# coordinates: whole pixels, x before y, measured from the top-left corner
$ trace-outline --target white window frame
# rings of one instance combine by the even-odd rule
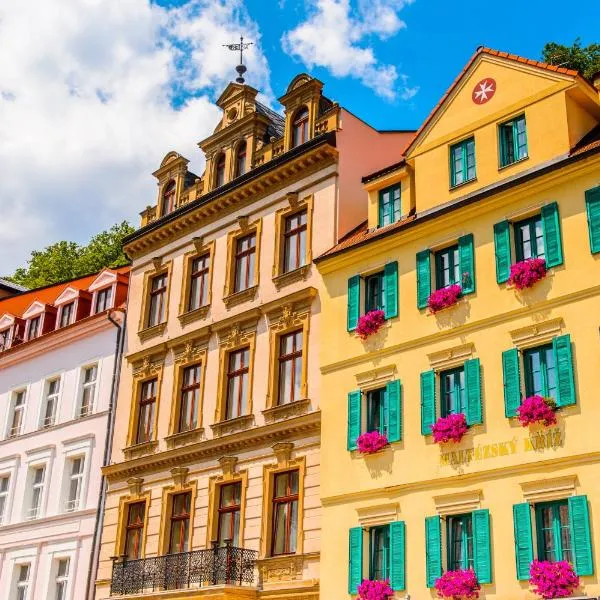
[[[96,410],[97,400],[99,392],[100,376],[100,368],[101,362],[99,357],[98,359],[90,361],[80,367],[78,372],[77,395],[77,400],[74,408],[73,419],[77,419],[94,414]],[[82,416],[81,412],[84,391],[87,385],[89,387],[93,385],[94,389],[87,414]],[[93,384],[84,383],[86,370],[94,367],[96,368],[96,377]]]
[[[27,474],[24,498],[23,513],[23,520],[35,520],[30,516],[33,497],[33,484],[34,470],[41,467],[45,468],[44,480],[39,508],[35,519],[39,519],[44,517],[46,513],[47,500],[50,487],[52,466],[56,448],[52,445],[43,448],[28,452],[27,465]]]
[[[38,519],[42,516],[43,510],[43,503],[45,494],[47,479],[47,465],[43,464],[30,466],[30,472],[28,478],[28,486],[25,510],[25,520],[29,521]],[[40,492],[37,507],[34,507],[34,498],[38,489]],[[41,481],[36,483],[36,474],[42,469],[42,477]]]
[[[7,486],[6,490],[2,490],[0,486],[0,500],[3,500],[4,504],[4,507],[2,511],[0,511],[0,525],[5,525],[8,521],[7,516],[9,516],[9,512],[11,493],[12,474],[9,472],[0,473],[0,482],[7,479]]]
[[[12,522],[12,513],[15,487],[17,482],[17,478],[18,468],[20,464],[20,455],[14,455],[3,458],[0,462],[0,477],[9,476],[9,485],[6,505],[5,503],[4,517],[0,525],[6,525]]]
[[[85,475],[85,470],[86,466],[85,461],[85,454],[68,458],[65,464],[65,473],[66,499],[63,509],[63,512],[74,512],[81,509],[83,488]],[[78,489],[77,496],[74,500],[70,498],[71,485],[74,481],[78,481]],[[75,474],[72,472],[76,461],[80,460],[80,471]]]
[[[21,386],[13,389],[9,392],[9,409],[7,412],[7,419],[4,438],[9,439],[20,436],[24,433],[26,414],[29,392],[29,386]],[[17,395],[22,392],[24,395],[24,400],[21,411],[22,411],[21,424],[19,432],[15,435],[11,435],[12,429],[12,424],[14,420],[14,416],[16,405],[16,401]]]
[[[92,451],[94,440],[94,436],[83,438],[78,438],[63,441],[63,453],[64,457],[62,485],[60,499],[59,512],[63,513],[70,512],[77,510],[84,510],[87,506],[88,487],[90,478],[90,473],[92,458]],[[83,463],[80,480],[79,502],[77,508],[72,510],[67,509],[69,501],[69,492],[72,470],[72,461],[78,458],[82,459]]]
[[[53,600],[67,600],[69,596],[69,589],[71,569],[71,556],[61,556],[54,558],[52,583],[53,585],[53,589],[48,591],[50,592],[49,599]],[[60,563],[64,561],[67,563],[66,574],[64,575],[60,575]],[[64,591],[60,599],[58,595],[58,587],[60,583],[64,584]]]
[[[14,563],[13,579],[14,583],[13,586],[12,595],[15,600],[20,600],[19,596],[20,594],[19,590],[24,588],[26,593],[22,596],[23,600],[30,600],[31,596],[31,585],[33,567],[32,562],[20,561]],[[27,576],[27,580],[23,582],[20,581],[20,577],[22,569],[26,565],[28,569]]]
[[[114,308],[116,289],[116,283],[111,283],[95,290],[94,290],[92,299],[91,314],[92,315],[98,314],[107,310]],[[102,310],[98,311],[97,308],[98,294],[107,290],[110,290],[110,300],[107,304]]]
[[[60,412],[61,399],[64,385],[64,378],[62,373],[58,373],[58,374],[47,376],[44,381],[43,390],[43,394],[40,409],[38,424],[38,429],[46,429],[58,423],[58,419]],[[54,418],[53,423],[49,425],[45,423],[46,419],[45,415],[49,395],[50,385],[52,381],[58,381],[59,389],[55,396]]]

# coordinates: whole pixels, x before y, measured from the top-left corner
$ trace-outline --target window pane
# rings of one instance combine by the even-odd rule
[[[286,552],[286,527],[288,508],[288,504],[286,503],[276,505],[275,511],[274,535],[273,554],[281,554]]]

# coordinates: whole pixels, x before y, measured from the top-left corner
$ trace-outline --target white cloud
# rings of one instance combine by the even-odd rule
[[[151,174],[167,151],[174,148],[191,160],[190,168],[198,173],[203,169],[202,156],[195,143],[212,132],[220,115],[212,100],[235,75],[236,57],[221,45],[236,40],[241,32],[255,43],[248,55],[248,81],[270,95],[268,66],[261,50],[259,29],[246,12],[242,0],[192,0],[181,7],[166,10],[146,0],[37,0],[25,2],[4,2],[0,7],[0,159],[2,166],[0,181],[0,276],[25,263],[30,251],[62,239],[85,242],[91,235],[127,217],[135,226],[139,225],[138,212],[155,201],[156,187]],[[187,98],[181,106],[173,107],[176,96]]]
[[[400,73],[394,65],[380,63],[372,47],[367,44],[371,35],[383,40],[393,36],[406,26],[399,16],[401,9],[414,0],[358,0],[358,8],[354,11],[349,0],[306,0],[310,13],[307,19],[283,35],[282,42],[285,51],[303,62],[310,68],[317,66],[325,67],[336,77],[354,77],[383,97],[393,99],[398,96],[407,100],[416,94],[418,88],[407,86],[407,76]]]

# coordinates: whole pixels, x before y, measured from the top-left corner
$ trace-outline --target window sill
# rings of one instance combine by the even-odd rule
[[[449,187],[449,191],[452,191],[467,185],[474,182],[477,182],[477,177],[474,177],[474,178],[464,181],[458,184],[452,185]]]
[[[207,315],[210,308],[210,304],[208,304],[195,309],[178,315],[178,318],[181,324],[182,325],[186,325],[192,322],[199,320],[205,319]]]
[[[524,157],[519,159],[515,161],[505,165],[499,165],[498,170],[498,171],[502,171],[511,167],[518,164],[528,160],[530,156],[526,156]]]
[[[215,437],[220,437],[226,435],[231,434],[249,429],[253,424],[254,420],[254,416],[250,414],[251,415],[245,415],[231,419],[221,421],[210,426]]]
[[[433,313],[427,306],[426,311],[426,316],[431,317],[436,317],[442,314],[452,310],[467,302],[467,298],[465,296],[461,296],[459,300],[455,303],[451,305],[437,311]]]
[[[244,302],[254,300],[258,289],[258,285],[255,285],[244,290],[228,295],[223,298],[223,301],[227,309],[240,304]]]
[[[271,423],[302,415],[306,413],[310,405],[310,399],[302,399],[293,402],[268,408],[262,411],[266,423]]]
[[[286,286],[298,281],[305,281],[309,275],[311,267],[310,263],[298,268],[292,271],[281,273],[272,278],[275,285],[278,290]]]
[[[204,438],[204,428],[200,427],[195,429],[183,432],[178,432],[165,437],[165,440],[169,449],[175,448],[200,441]]]
[[[139,339],[143,342],[154,337],[159,336],[163,334],[166,328],[167,323],[166,321],[157,325],[150,327],[138,331],[138,335]]]
[[[390,442],[385,446],[376,452],[368,453],[362,453],[357,449],[351,451],[352,457],[358,459],[368,459],[371,457],[380,456],[385,454],[393,450],[393,444],[398,442]]]
[[[155,440],[147,442],[131,445],[123,449],[124,454],[126,459],[129,460],[140,457],[155,453],[158,446],[158,440]]]

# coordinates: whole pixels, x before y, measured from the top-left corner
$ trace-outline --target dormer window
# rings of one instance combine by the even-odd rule
[[[0,332],[0,352],[6,350],[10,347],[11,335],[11,329],[9,328],[1,331]]]
[[[292,124],[292,147],[296,147],[302,144],[308,140],[308,132],[309,112],[307,107],[302,107],[297,111]]]
[[[245,141],[242,141],[239,145],[237,150],[236,159],[236,163],[235,176],[238,177],[242,175],[246,172],[247,149],[247,145]]]
[[[29,320],[28,324],[27,333],[26,337],[27,341],[33,340],[41,335],[41,315]]]
[[[60,311],[59,324],[59,328],[65,327],[71,324],[73,321],[75,313],[75,302],[71,302],[61,306]]]
[[[175,181],[171,180],[166,184],[162,195],[161,208],[161,216],[167,215],[174,210],[175,206],[175,196],[176,186]]]
[[[106,310],[112,307],[112,286],[96,291],[96,297],[94,307],[94,314],[97,314]]]
[[[220,154],[217,161],[215,171],[215,187],[217,188],[223,186],[225,182],[225,154]]]

